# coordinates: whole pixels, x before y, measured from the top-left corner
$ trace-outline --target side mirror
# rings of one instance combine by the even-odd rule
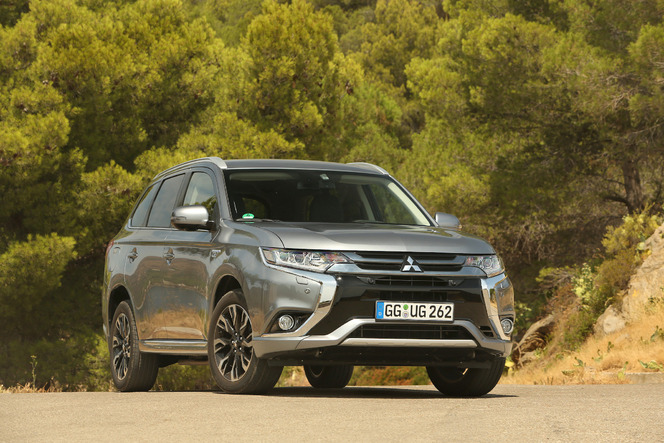
[[[195,205],[191,206],[185,206],[176,208],[173,212],[171,218],[171,224],[176,228],[180,230],[186,230],[209,229],[210,227],[209,213],[205,207],[201,205]]]
[[[438,226],[455,230],[461,230],[461,225],[459,219],[455,216],[451,214],[440,212],[435,213],[435,220]]]

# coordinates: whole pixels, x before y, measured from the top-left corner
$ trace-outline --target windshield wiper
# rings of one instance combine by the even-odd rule
[[[234,221],[241,222],[282,222],[281,220],[265,218],[238,218]]]
[[[384,221],[374,220],[369,220],[359,219],[357,220],[353,220],[352,223],[375,224],[393,224]]]

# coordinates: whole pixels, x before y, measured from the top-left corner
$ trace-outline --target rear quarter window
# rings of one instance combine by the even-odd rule
[[[158,188],[154,183],[145,191],[134,212],[131,218],[131,226],[142,227],[146,226],[147,218],[150,208],[156,194]]]
[[[170,218],[175,205],[184,175],[180,175],[166,179],[163,181],[152,206],[148,219],[147,227],[160,227],[165,228],[170,227]]]

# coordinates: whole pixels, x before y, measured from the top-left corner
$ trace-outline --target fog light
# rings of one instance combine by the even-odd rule
[[[514,325],[513,321],[509,318],[505,318],[501,320],[501,325],[504,332],[504,333],[508,335],[512,333],[514,326]]]
[[[285,331],[292,329],[295,324],[294,318],[290,315],[286,314],[287,315],[282,315],[278,320],[278,324],[281,329]]]

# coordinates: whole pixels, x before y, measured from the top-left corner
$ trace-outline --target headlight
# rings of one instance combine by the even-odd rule
[[[477,267],[481,269],[490,277],[497,275],[504,271],[503,263],[499,256],[495,255],[489,256],[468,256],[466,259],[465,266],[470,266]]]
[[[274,265],[289,267],[317,272],[324,272],[333,265],[339,263],[351,263],[351,261],[343,255],[339,253],[308,251],[303,251],[268,248],[262,248],[261,250],[264,257],[267,262]]]

